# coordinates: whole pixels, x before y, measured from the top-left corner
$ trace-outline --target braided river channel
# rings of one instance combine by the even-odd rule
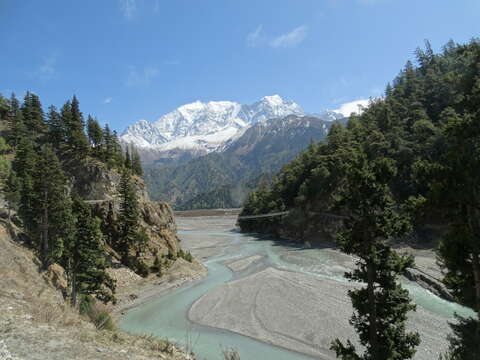
[[[350,339],[357,345],[356,335],[348,322],[353,310],[347,292],[355,286],[344,279],[343,274],[354,267],[354,259],[329,247],[304,248],[296,244],[265,239],[253,234],[241,234],[235,227],[236,217],[226,216],[177,217],[177,221],[182,248],[187,249],[208,268],[208,276],[187,284],[127,312],[121,319],[119,324],[122,329],[134,333],[148,334],[169,339],[193,351],[199,359],[222,360],[222,349],[236,349],[243,360],[280,360],[335,359],[334,353],[329,350],[331,341],[338,337],[343,341]],[[425,360],[436,359],[447,347],[448,322],[454,320],[454,313],[466,316],[474,314],[469,309],[442,299],[419,285],[406,279],[400,279],[417,305],[417,310],[409,315],[408,330],[419,332],[422,340],[414,359]],[[420,253],[416,259],[418,265],[435,274],[434,254]]]

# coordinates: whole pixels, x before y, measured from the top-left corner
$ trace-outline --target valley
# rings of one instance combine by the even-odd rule
[[[334,354],[328,349],[333,337],[356,338],[347,321],[352,309],[345,292],[352,287],[343,277],[343,273],[354,266],[352,258],[326,245],[308,249],[293,243],[275,241],[250,234],[240,234],[235,227],[236,215],[208,215],[206,211],[202,216],[177,216],[180,237],[184,247],[188,249],[208,267],[208,277],[185,286],[130,311],[120,321],[120,328],[138,333],[150,333],[168,337],[192,349],[200,359],[220,359],[220,347],[237,349],[242,359],[264,358],[269,359],[335,359]],[[454,312],[467,316],[474,313],[470,310],[441,299],[413,282],[403,279],[402,283],[410,292],[419,309],[409,316],[409,328],[418,330],[422,335],[422,342],[414,359],[435,359],[446,347],[446,336],[449,331],[448,321],[452,321]],[[418,258],[425,270],[435,267],[434,256],[419,252]]]

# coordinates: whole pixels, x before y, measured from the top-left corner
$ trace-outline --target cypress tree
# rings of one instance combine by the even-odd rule
[[[73,205],[73,210],[76,220],[74,237],[68,249],[69,267],[68,267],[70,282],[72,290],[72,305],[76,304],[78,294],[89,295],[93,295],[97,298],[105,303],[111,301],[115,302],[114,291],[115,293],[115,281],[110,277],[106,271],[108,264],[103,245],[104,243],[103,235],[100,228],[100,220],[92,216],[90,207],[80,199],[75,199]]]

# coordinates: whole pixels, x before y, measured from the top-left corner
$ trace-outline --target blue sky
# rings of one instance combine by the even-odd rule
[[[423,46],[424,39],[429,39],[434,49],[439,50],[450,38],[461,43],[480,35],[480,0],[95,0],[70,1],[66,0],[0,0],[0,92],[5,95],[13,91],[21,96],[27,89],[39,94],[45,107],[51,104],[59,106],[74,93],[79,98],[83,112],[93,114],[103,123],[107,122],[120,132],[128,125],[140,119],[154,121],[161,115],[183,104],[197,100],[230,100],[242,103],[251,103],[266,95],[279,94],[296,102],[309,112],[336,108],[342,103],[378,96],[413,54],[416,47]]]

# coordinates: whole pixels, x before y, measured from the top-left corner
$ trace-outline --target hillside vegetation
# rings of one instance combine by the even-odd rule
[[[291,115],[281,119],[272,119],[264,123],[260,123],[248,128],[242,136],[228,144],[225,149],[181,164],[164,166],[150,166],[145,169],[145,179],[149,187],[150,196],[156,200],[168,201],[173,204],[175,208],[184,210],[193,209],[227,207],[237,207],[241,206],[248,192],[271,174],[279,170],[281,166],[294,158],[300,151],[305,150],[312,141],[324,139],[332,122],[322,120],[314,117]]]
[[[75,96],[64,104],[59,112],[52,105],[45,116],[39,97],[35,94],[27,92],[21,104],[13,94],[9,99],[0,96],[0,255],[1,279],[4,291],[0,293],[1,308],[13,310],[1,314],[0,319],[7,343],[0,343],[0,355],[4,346],[27,358],[52,359],[97,358],[114,359],[129,353],[128,358],[191,358],[166,341],[158,341],[149,337],[135,338],[118,332],[110,313],[111,306],[126,301],[124,292],[117,298],[118,288],[124,291],[126,277],[139,280],[155,272],[155,278],[172,275],[168,270],[176,266],[189,270],[194,266],[203,269],[191,256],[180,249],[173,213],[168,204],[150,202],[141,175],[142,169],[137,151],[130,147],[123,151],[115,134],[107,126],[102,129],[97,121],[88,115],[86,123]],[[108,334],[95,332],[95,327],[101,330],[110,330]],[[42,342],[38,349],[34,349],[35,342]],[[136,343],[141,343],[146,349],[137,348]],[[50,334],[53,340],[45,342]]]
[[[357,271],[346,275],[350,279],[368,283],[367,288],[349,294],[360,315],[352,318],[352,323],[362,337],[362,344],[369,344],[372,358],[394,350],[381,347],[388,341],[384,324],[374,318],[381,312],[399,321],[411,307],[403,290],[392,293],[395,277],[413,265],[412,260],[400,258],[391,250],[387,240],[406,236],[412,228],[419,231],[422,225],[435,224],[444,226],[437,254],[447,272],[444,281],[457,301],[474,309],[480,314],[480,151],[480,42],[473,39],[469,44],[459,45],[450,40],[440,54],[435,54],[427,43],[426,50],[416,49],[417,65],[409,61],[397,77],[386,87],[384,98],[374,99],[361,115],[353,115],[346,126],[333,125],[325,142],[311,144],[307,151],[282,168],[270,186],[262,186],[249,195],[241,215],[250,215],[289,211],[288,216],[240,220],[241,230],[281,234],[300,238],[326,230],[335,236],[341,249],[360,258]],[[449,359],[476,359],[479,353],[480,324],[478,319],[460,319],[453,329]],[[353,347],[336,342],[332,347],[341,359],[357,359]],[[410,344],[402,349],[402,358],[410,358],[418,341],[414,334],[397,334]],[[392,303],[402,304],[402,308],[387,309],[381,298],[390,295]],[[369,304],[367,308],[359,306],[364,302]]]

